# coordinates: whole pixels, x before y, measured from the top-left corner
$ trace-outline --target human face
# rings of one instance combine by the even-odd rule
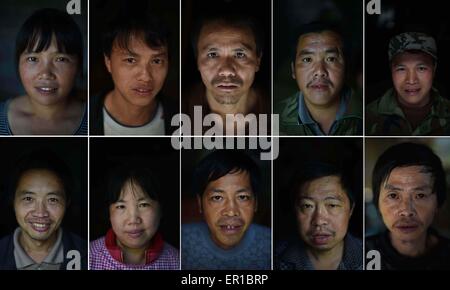
[[[435,69],[433,59],[430,55],[423,53],[416,53],[404,52],[395,56],[392,62],[391,69],[393,83],[400,103],[410,107],[424,107],[430,100],[430,93],[434,77]]]
[[[113,94],[120,101],[130,106],[141,107],[147,107],[155,102],[155,98],[162,88],[168,72],[168,54],[167,47],[151,48],[142,40],[142,37],[132,36],[128,44],[129,50],[119,47],[116,41],[114,42],[110,57],[105,56],[105,64],[112,77],[115,86]]]
[[[256,211],[256,199],[252,190],[249,173],[240,170],[239,172],[228,174],[208,184],[201,198],[198,198],[198,202],[210,231],[211,237],[216,245],[224,249],[229,249],[234,247],[239,244],[248,228],[252,222],[254,214]]]
[[[390,232],[391,238],[403,241],[410,241],[425,237],[428,229],[432,223],[437,210],[437,197],[433,190],[433,186],[434,180],[431,174],[427,172],[423,166],[395,167],[381,186],[378,204],[384,223]]]
[[[214,22],[205,25],[201,30],[197,45],[197,64],[203,82],[206,87],[206,94],[208,99],[223,105],[234,105],[246,99],[243,97],[248,95],[254,80],[255,74],[259,69],[260,63],[260,57],[256,52],[256,44],[254,36],[250,28],[228,26],[218,22]]]
[[[19,62],[19,74],[23,85],[27,95],[33,102],[47,106],[60,103],[66,101],[75,84],[78,68],[78,57],[75,55],[70,55],[58,50],[55,37],[53,36],[51,43],[47,50],[39,52],[29,52],[25,51],[20,55]]]
[[[311,106],[320,107],[334,105],[338,103],[341,90],[344,83],[345,62],[343,54],[342,43],[340,36],[333,32],[328,31],[317,33],[309,33],[301,36],[298,41],[297,46],[295,63],[292,64],[292,77],[295,79],[300,90],[303,94],[307,105]]]
[[[307,245],[314,250],[323,251],[331,250],[342,244],[348,229],[348,225],[353,209],[350,204],[350,200],[342,187],[339,176],[326,176],[307,182],[300,190],[296,207],[297,220],[299,225],[300,236]]]
[[[160,218],[160,204],[148,196],[139,185],[133,182],[127,181],[122,190],[119,200],[109,206],[109,211],[112,228],[117,238],[117,242],[122,249],[131,249],[146,250],[151,240],[155,234],[159,226]]]
[[[16,189],[14,201],[14,208],[17,221],[22,230],[22,237],[27,240],[33,240],[41,242],[46,242],[56,238],[56,234],[64,217],[66,205],[65,195],[63,183],[57,175],[51,171],[43,169],[31,169],[24,172],[20,178]]]

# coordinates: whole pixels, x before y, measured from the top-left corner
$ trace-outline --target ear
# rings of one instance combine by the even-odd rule
[[[199,212],[202,214],[203,213],[202,208],[202,200],[201,196],[197,195],[196,195],[198,207],[199,208]]]
[[[257,60],[255,72],[257,72],[261,69],[260,68],[261,61],[263,54],[262,52],[259,56],[258,58],[257,56]]]
[[[355,204],[356,203],[353,203],[351,208],[350,211],[350,218],[352,215],[354,210]]]
[[[291,75],[293,79],[296,79],[295,72],[295,67],[294,62],[291,61]]]
[[[109,73],[111,73],[111,60],[108,56],[104,55],[104,59],[105,65]]]

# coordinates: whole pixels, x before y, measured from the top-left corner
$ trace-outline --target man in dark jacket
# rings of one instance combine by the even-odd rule
[[[87,269],[87,242],[67,230],[63,230],[61,226],[67,207],[70,202],[71,182],[69,170],[61,160],[46,150],[32,153],[21,160],[16,167],[12,177],[9,190],[18,226],[13,233],[0,240],[0,269],[39,270],[52,270],[63,269],[72,270]]]

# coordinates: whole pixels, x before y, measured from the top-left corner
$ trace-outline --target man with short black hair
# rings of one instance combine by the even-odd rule
[[[381,270],[397,270],[401,269],[418,270],[431,270],[450,269],[450,240],[442,236],[432,228],[432,224],[439,208],[445,203],[447,193],[445,173],[440,160],[426,145],[411,143],[401,143],[388,148],[378,159],[374,168],[372,181],[373,201],[380,213],[387,230],[375,236],[366,238],[366,251],[376,250],[380,253]]]
[[[362,135],[362,105],[360,100],[356,98],[351,89],[344,84],[346,61],[344,51],[344,40],[340,31],[334,26],[329,24],[315,22],[302,26],[295,43],[294,55],[291,65],[292,77],[297,83],[299,91],[292,96],[281,101],[273,111],[280,115],[280,134],[285,135]]]
[[[351,186],[348,179],[340,169],[333,165],[319,162],[310,162],[302,165],[301,169],[294,177],[293,181],[292,194],[298,225],[299,235],[290,241],[280,243],[276,249],[275,268],[282,270],[362,270],[362,241],[348,233],[348,227],[355,205],[354,199],[351,192]]]
[[[182,268],[191,270],[195,269],[228,270],[271,270],[271,236],[270,229],[253,223],[253,218],[257,208],[257,197],[261,195],[260,188],[261,179],[259,169],[253,160],[245,154],[234,150],[217,150],[207,156],[199,163],[194,172],[193,183],[193,191],[196,195],[200,211],[203,215],[205,222],[199,223],[182,225]]]
[[[91,107],[90,133],[96,135],[164,135],[169,134],[175,129],[171,127],[171,120],[176,111],[165,97],[160,94],[169,70],[169,40],[167,28],[159,19],[151,15],[137,13],[128,15],[119,15],[115,21],[108,26],[108,31],[104,34],[103,47],[104,61],[114,83],[113,90],[103,93],[98,96],[91,98],[90,109]]]

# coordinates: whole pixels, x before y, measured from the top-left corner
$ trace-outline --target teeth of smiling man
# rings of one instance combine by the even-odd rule
[[[33,223],[33,226],[37,228],[43,228],[47,227],[47,224],[45,224]]]
[[[40,90],[47,91],[52,91],[56,89],[54,88],[43,87],[39,89],[42,89]]]

